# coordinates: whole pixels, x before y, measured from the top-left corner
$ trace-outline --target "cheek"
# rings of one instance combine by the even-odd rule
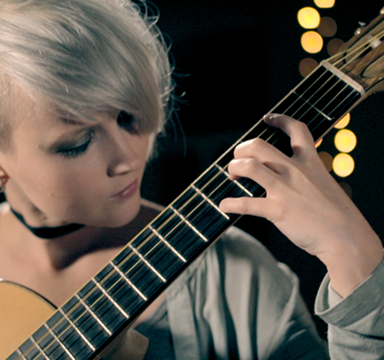
[[[101,194],[102,190],[101,182],[97,180],[102,176],[99,169],[95,166],[88,165],[78,166],[60,161],[53,163],[45,161],[43,162],[34,162],[34,164],[25,164],[20,167],[24,170],[21,176],[18,177],[20,186],[30,201],[44,213],[51,214],[56,217],[67,217],[68,211],[83,211],[84,207],[91,206],[89,203],[92,198],[95,198],[95,194]]]

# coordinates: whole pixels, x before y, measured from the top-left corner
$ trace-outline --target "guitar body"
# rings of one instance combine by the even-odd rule
[[[0,359],[5,359],[27,338],[40,326],[52,316],[56,308],[43,298],[34,292],[22,286],[10,282],[0,281]]]

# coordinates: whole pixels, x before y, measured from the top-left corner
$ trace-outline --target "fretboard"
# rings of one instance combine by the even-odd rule
[[[259,137],[271,143],[285,153],[290,154],[289,139],[282,131],[269,127],[261,120],[251,129],[136,237],[109,263],[12,354],[7,360],[25,359],[30,360],[84,360],[93,358],[113,340],[119,333],[130,325],[165,288],[171,284],[189,265],[222,235],[224,231],[238,220],[239,215],[225,214],[219,208],[220,201],[226,197],[263,196],[265,190],[257,184],[245,178],[233,181],[228,178],[227,166],[233,157],[232,153],[237,144],[248,139]],[[327,63],[323,63],[315,71],[284,98],[271,112],[285,114],[301,121],[307,124],[315,140],[320,139],[347,112],[352,108],[365,93],[361,86]]]

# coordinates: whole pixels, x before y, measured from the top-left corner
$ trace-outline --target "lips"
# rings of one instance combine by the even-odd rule
[[[118,193],[112,196],[111,198],[115,199],[118,198],[124,199],[129,198],[135,194],[138,189],[139,185],[138,184],[138,180],[136,180]]]

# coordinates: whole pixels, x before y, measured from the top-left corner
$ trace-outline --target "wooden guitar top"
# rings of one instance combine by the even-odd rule
[[[55,311],[55,307],[39,295],[32,291],[22,286],[10,282],[0,281],[0,360],[4,360],[24,341],[47,320]]]

